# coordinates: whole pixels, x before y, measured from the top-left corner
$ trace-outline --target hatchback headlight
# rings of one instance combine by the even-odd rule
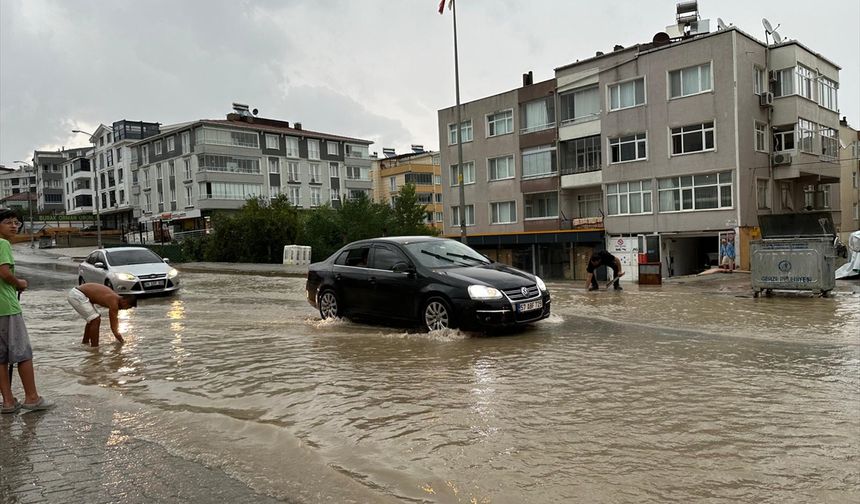
[[[136,280],[136,276],[132,274],[125,272],[118,272],[117,274],[116,272],[116,277],[121,280],[128,281],[134,281]]]
[[[177,269],[173,268],[171,268],[168,273],[167,275],[169,279],[172,279],[176,277],[179,273],[179,272]]]
[[[540,291],[544,292],[548,291],[546,285],[543,280],[539,277],[535,275],[536,284]]]
[[[495,288],[482,285],[470,285],[468,288],[468,293],[471,299],[475,300],[502,299],[502,292]]]

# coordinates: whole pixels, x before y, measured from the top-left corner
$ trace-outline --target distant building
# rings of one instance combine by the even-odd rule
[[[36,191],[37,211],[41,214],[61,214],[65,212],[64,197],[64,180],[62,165],[70,159],[85,156],[89,148],[85,147],[70,148],[53,151],[34,151],[33,162],[36,178]]]
[[[36,180],[35,171],[32,166],[25,165],[17,169],[4,168],[0,174],[0,198],[5,198],[22,193],[32,192],[35,196],[36,190]]]
[[[372,160],[372,170],[374,181],[373,199],[377,202],[393,205],[401,188],[407,183],[411,183],[415,185],[418,201],[423,204],[427,213],[425,224],[438,228],[441,232],[443,221],[443,196],[440,160],[438,152],[424,151],[422,146],[415,145],[410,153],[396,155],[392,149],[389,156]]]
[[[139,221],[150,226],[170,222],[176,232],[204,229],[206,219],[213,211],[241,208],[249,198],[260,197],[273,198],[283,193],[295,205],[302,208],[313,208],[328,203],[337,208],[345,197],[360,191],[370,193],[372,188],[368,147],[372,142],[365,140],[307,130],[299,123],[256,117],[244,105],[234,104],[234,111],[224,119],[200,120],[162,129],[161,133],[132,144],[132,194],[138,199],[141,212]]]
[[[850,126],[844,116],[839,125],[840,150],[841,180],[840,184],[830,192],[837,196],[834,200],[834,212],[837,208],[840,214],[839,221],[837,225],[840,232],[840,237],[844,243],[848,243],[848,238],[852,232],[860,230],[860,131]]]

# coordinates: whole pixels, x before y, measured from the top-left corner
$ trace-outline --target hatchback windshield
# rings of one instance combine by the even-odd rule
[[[152,251],[144,249],[136,250],[108,251],[106,252],[109,263],[114,266],[155,263],[160,263],[164,261]]]
[[[420,242],[408,243],[404,245],[420,264],[429,268],[474,266],[480,264],[489,264],[489,260],[466,245],[454,240],[430,240]]]

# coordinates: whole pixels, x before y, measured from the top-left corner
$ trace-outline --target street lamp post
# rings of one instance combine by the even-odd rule
[[[28,181],[27,185],[28,189],[27,196],[28,194],[28,211],[29,215],[30,235],[30,248],[35,248],[34,237],[33,208],[32,197],[33,199],[32,187],[29,181],[29,177],[27,177]],[[35,167],[26,163],[22,161],[15,161],[13,162],[18,163],[22,166],[25,166],[33,169],[33,175],[35,178]]]
[[[85,131],[74,129],[71,133],[79,133],[88,135],[93,146],[93,162],[94,188],[94,200],[97,234],[97,248],[102,248],[101,224],[100,215],[100,205],[99,182],[99,176],[96,165],[95,147],[96,143],[92,134]]]

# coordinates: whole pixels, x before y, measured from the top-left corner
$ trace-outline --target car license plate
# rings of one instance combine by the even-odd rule
[[[543,306],[542,300],[538,300],[519,304],[517,308],[519,312],[524,312],[539,309]]]
[[[164,285],[163,281],[148,281],[143,283],[144,287],[151,287],[162,286]]]

